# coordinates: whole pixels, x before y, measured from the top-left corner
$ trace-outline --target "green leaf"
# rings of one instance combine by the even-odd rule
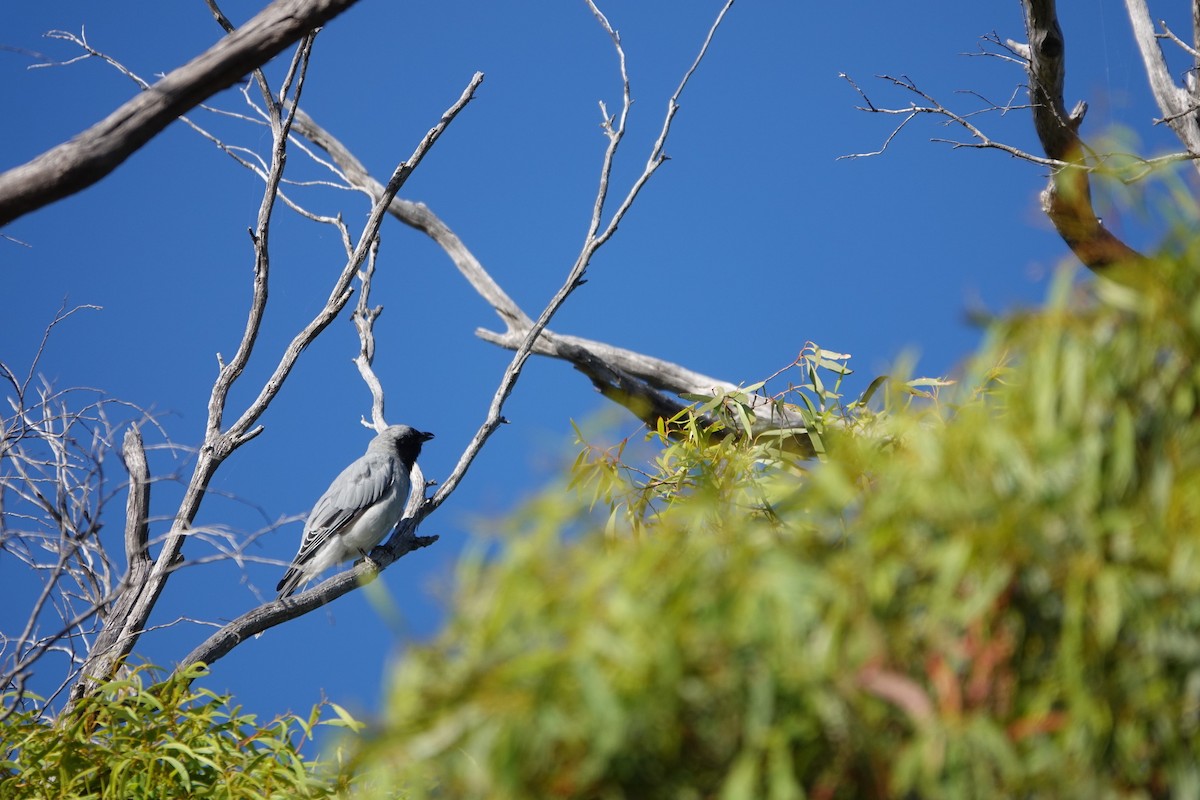
[[[889,378],[887,374],[878,376],[869,384],[867,388],[854,404],[858,406],[866,406],[878,390]]]
[[[323,724],[339,727],[345,727],[357,732],[365,728],[365,723],[358,721],[341,706],[337,703],[327,702],[327,706],[334,712],[338,719],[336,720],[327,720]]]

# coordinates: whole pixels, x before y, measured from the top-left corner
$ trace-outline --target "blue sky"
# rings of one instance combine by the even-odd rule
[[[744,0],[734,6],[682,100],[663,166],[551,328],[656,355],[731,381],[755,382],[790,362],[808,340],[852,355],[859,389],[904,353],[916,353],[921,374],[949,374],[980,338],[966,312],[1035,305],[1067,251],[1037,210],[1042,170],[997,152],[951,149],[927,139],[957,133],[918,119],[877,159],[836,160],[880,147],[895,121],[854,111],[860,99],[838,73],[850,73],[878,105],[903,106],[911,99],[874,79],[877,73],[905,74],[949,106],[977,109],[966,88],[1004,102],[1024,77],[1015,64],[970,56],[985,33],[1023,37],[1019,3],[825,3]],[[534,317],[562,281],[585,232],[604,146],[597,100],[617,109],[620,89],[613,48],[582,2],[395,4],[364,0],[319,35],[301,104],[383,180],[480,70],[485,84],[405,187],[402,196],[425,202],[458,233],[499,283]],[[174,442],[199,443],[218,352],[232,354],[244,323],[252,262],[249,239],[262,184],[191,131],[177,123],[96,186],[13,223],[3,232],[31,246],[0,242],[5,303],[0,359],[24,371],[44,328],[63,302],[104,307],[74,316],[56,331],[39,367],[58,386],[89,386],[155,411]],[[382,578],[403,623],[377,611],[361,591],[243,645],[217,664],[209,684],[264,715],[307,707],[322,694],[363,713],[375,707],[384,670],[410,639],[436,631],[457,554],[475,531],[548,482],[570,457],[570,424],[610,410],[584,379],[563,363],[533,360],[505,410],[512,423],[493,438],[457,493],[421,530],[443,540],[399,562]],[[437,433],[421,460],[428,477],[445,477],[480,422],[510,355],[472,335],[497,319],[432,244],[389,220],[372,300],[382,305],[376,368],[388,393],[388,419]],[[79,53],[71,45],[42,38],[47,30],[85,31],[89,42],[147,78],[181,65],[220,37],[202,2],[104,4],[66,0],[12,9],[0,39],[0,98],[7,113],[0,168],[16,165],[93,124],[135,92],[131,83],[98,60],[30,71],[33,50],[63,61]],[[347,316],[310,350],[263,421],[267,431],[223,466],[199,521],[247,533],[285,515],[301,514],[370,438],[358,421],[370,403],[351,361],[358,347]],[[691,0],[604,3],[623,39],[636,102],[615,180],[619,195],[641,169],[671,93],[721,4]],[[1067,97],[1091,102],[1085,135],[1125,126],[1138,131],[1143,152],[1162,152],[1171,141],[1148,124],[1155,115],[1120,2],[1096,0],[1061,10],[1069,57]],[[271,304],[255,358],[230,402],[246,403],[293,334],[322,303],[343,256],[333,234],[280,209],[275,226]],[[248,583],[268,593],[283,567],[252,564],[246,574],[223,566],[185,569],[169,586],[153,622],[164,625],[181,616],[230,620],[255,604]],[[144,637],[138,652],[162,664],[183,657],[208,631],[183,622]],[[23,613],[31,584],[18,565],[0,552],[0,614]],[[1027,114],[979,120],[996,138],[1036,151]],[[313,192],[311,204],[361,226],[366,207],[355,195]],[[255,555],[290,560],[302,528],[296,522],[258,540]],[[195,119],[260,152],[269,144],[262,130],[195,113]],[[1105,215],[1106,223],[1138,245],[1157,239],[1154,217]],[[154,486],[154,511],[168,516],[180,485],[167,480]],[[190,463],[156,451],[152,467],[189,475]],[[123,497],[112,503],[106,533],[118,548]],[[228,2],[224,11],[239,24],[261,3]],[[231,89],[210,102],[241,112],[242,96]],[[613,437],[636,431],[631,419],[614,414]]]

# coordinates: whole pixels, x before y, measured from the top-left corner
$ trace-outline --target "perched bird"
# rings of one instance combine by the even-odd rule
[[[370,441],[365,454],[351,464],[336,478],[314,506],[306,522],[300,548],[291,565],[276,587],[280,599],[292,594],[301,583],[311,580],[331,566],[358,556],[366,556],[400,520],[410,491],[410,471],[419,455],[423,443],[434,437],[432,433],[421,432],[406,425],[395,425],[387,428]]]

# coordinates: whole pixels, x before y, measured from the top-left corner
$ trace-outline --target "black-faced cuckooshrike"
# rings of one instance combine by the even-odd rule
[[[419,431],[405,425],[393,425],[380,432],[369,444],[366,453],[347,467],[332,483],[314,506],[306,522],[301,545],[291,565],[277,586],[278,597],[283,598],[293,593],[301,583],[311,580],[331,566],[369,553],[401,519],[410,491],[410,472],[425,441],[434,438],[433,434]]]

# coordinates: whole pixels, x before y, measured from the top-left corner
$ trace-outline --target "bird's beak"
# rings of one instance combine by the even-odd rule
[[[420,432],[420,436],[423,441],[427,441],[436,437],[433,433],[425,432]]]

